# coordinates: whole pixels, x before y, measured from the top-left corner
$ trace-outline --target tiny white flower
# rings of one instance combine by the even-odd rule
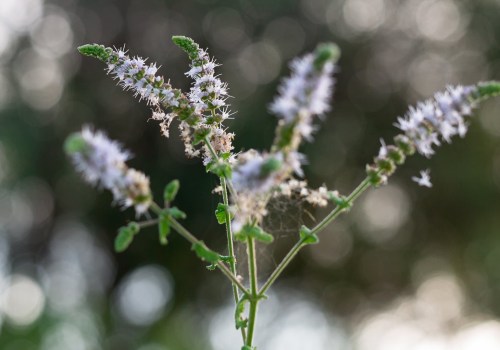
[[[430,188],[432,187],[432,185],[430,177],[430,169],[428,169],[420,171],[420,177],[414,176],[413,175],[412,180],[416,182],[419,186],[422,186]]]

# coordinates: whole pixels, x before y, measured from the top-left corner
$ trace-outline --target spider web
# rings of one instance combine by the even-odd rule
[[[268,233],[273,234],[274,240],[271,244],[256,243],[256,251],[259,273],[259,280],[262,282],[272,271],[278,264],[291,247],[296,243],[299,238],[299,230],[305,221],[309,221],[314,220],[311,213],[307,210],[310,206],[303,198],[297,195],[290,197],[283,196],[274,198],[270,200],[267,206],[268,213],[262,224],[262,228]],[[248,280],[248,266],[246,250],[247,244],[237,243],[235,247],[235,253],[238,264],[238,274],[243,276],[246,283]]]

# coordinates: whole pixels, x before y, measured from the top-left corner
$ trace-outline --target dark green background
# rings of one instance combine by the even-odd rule
[[[130,165],[149,174],[154,192],[159,199],[164,185],[175,177],[182,182],[176,205],[189,214],[185,225],[210,245],[224,251],[224,232],[212,216],[219,199],[210,193],[217,184],[216,177],[206,174],[199,161],[186,159],[174,124],[170,139],[162,138],[148,107],[117,87],[98,61],[77,55],[76,46],[93,42],[119,47],[126,43],[131,55],[140,55],[162,65],[160,72],[178,88],[189,89],[187,58],[168,38],[178,34],[192,37],[223,65],[218,70],[229,84],[234,118],[227,125],[236,133],[235,150],[266,149],[272,142],[276,120],[268,111],[280,77],[288,74],[287,61],[325,41],[335,41],[342,49],[332,110],[324,119],[313,143],[302,147],[309,160],[304,169],[311,186],[326,185],[347,194],[364,178],[364,167],[378,151],[380,136],[389,140],[397,131],[391,124],[412,104],[451,84],[468,84],[487,79],[500,79],[500,4],[496,1],[429,1],[364,0],[241,1],[81,0],[27,1],[1,0],[0,20],[10,44],[0,51],[0,244],[0,278],[6,291],[11,275],[26,275],[54,296],[46,300],[43,313],[31,324],[19,325],[4,316],[0,332],[0,349],[58,349],[240,349],[238,344],[222,338],[231,332],[232,312],[225,312],[231,299],[229,286],[218,272],[208,272],[191,252],[187,243],[175,235],[167,247],[160,246],[154,228],[140,234],[126,253],[112,253],[113,239],[118,228],[135,214],[110,205],[111,195],[88,187],[77,175],[61,149],[65,136],[90,123],[121,142],[136,155]],[[397,319],[394,325],[409,324],[420,318],[439,335],[454,334],[472,320],[494,320],[500,313],[500,100],[485,102],[474,115],[467,137],[441,147],[431,160],[415,156],[391,178],[390,185],[362,197],[357,206],[324,233],[321,245],[306,248],[286,271],[272,295],[282,304],[262,303],[273,310],[264,318],[258,349],[309,349],[306,344],[298,347],[302,323],[308,337],[327,337],[315,348],[363,349],[363,327],[383,311]],[[136,268],[152,264],[163,267],[171,276],[173,296],[157,321],[137,326],[121,316],[116,303],[120,282]],[[325,215],[299,203],[274,203],[267,227],[277,230],[275,246],[262,250],[261,277],[269,273],[295,239],[293,231],[303,222],[311,222],[310,214]],[[397,305],[417,304],[437,312],[398,319]],[[409,179],[427,166],[432,169],[433,189],[420,188]],[[50,291],[54,271],[66,268],[66,281],[81,279],[85,286],[52,283],[58,291]],[[70,307],[56,307],[58,294],[81,299]],[[303,309],[300,323],[286,318]],[[459,310],[438,309],[448,301]],[[30,19],[23,28],[16,16]],[[394,331],[394,342],[407,333]]]

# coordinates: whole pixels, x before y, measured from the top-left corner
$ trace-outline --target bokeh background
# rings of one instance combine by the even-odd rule
[[[112,249],[116,229],[135,216],[110,205],[111,196],[86,186],[73,170],[61,149],[65,136],[89,123],[121,141],[136,155],[130,165],[146,172],[158,197],[167,181],[177,177],[183,184],[176,204],[190,215],[184,224],[213,247],[223,250],[225,234],[212,216],[219,199],[211,194],[217,179],[206,175],[198,160],[187,160],[175,131],[169,140],[161,137],[148,107],[120,89],[104,72],[102,63],[78,55],[76,47],[87,42],[129,47],[131,54],[149,58],[162,65],[161,72],[176,86],[188,90],[187,59],[168,39],[176,33],[193,37],[223,64],[218,70],[230,85],[234,118],[228,125],[237,133],[236,149],[264,149],[271,144],[276,120],[266,111],[281,76],[288,73],[287,61],[323,41],[335,41],[342,50],[333,110],[323,121],[314,141],[301,149],[309,158],[305,171],[312,187],[324,184],[348,194],[364,176],[364,167],[378,151],[380,136],[389,139],[397,132],[392,123],[412,104],[451,83],[471,83],[486,79],[500,79],[500,0],[459,1],[455,0],[209,0],[187,1],[140,0],[0,0],[0,348],[7,350],[158,350],[239,350],[238,332],[234,331],[230,288],[219,272],[210,272],[195,258],[186,242],[174,235],[167,247],[160,246],[154,229],[141,233],[126,253],[115,254]],[[442,147],[432,160],[413,157],[391,180],[389,185],[366,193],[348,213],[321,235],[321,244],[304,249],[262,303],[257,340],[260,350],[300,349],[369,350],[500,350],[500,98],[483,104],[472,121],[468,137]],[[276,202],[265,226],[277,233],[274,246],[261,251],[260,279],[264,279],[294,241],[298,225],[325,214],[296,202]],[[432,170],[434,188],[422,189],[409,179],[429,166]]]

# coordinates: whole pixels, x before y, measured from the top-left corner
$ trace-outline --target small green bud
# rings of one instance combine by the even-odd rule
[[[182,36],[172,36],[172,41],[179,47],[188,54],[189,58],[192,60],[196,59],[198,57],[199,45],[192,39],[188,37]]]
[[[415,152],[415,147],[413,143],[406,135],[401,135],[401,134],[394,137],[395,145],[407,156],[412,156]]]
[[[168,203],[172,202],[175,198],[177,194],[180,187],[180,182],[176,179],[171,181],[166,185],[166,186],[164,190],[164,201]]]
[[[88,56],[96,58],[102,61],[107,62],[111,55],[113,51],[111,48],[107,48],[101,45],[95,44],[88,44],[78,47],[78,51],[82,54]]]
[[[260,175],[263,177],[266,177],[272,173],[280,169],[282,165],[282,161],[276,158],[272,157],[267,160],[264,163],[261,167]]]
[[[374,186],[377,187],[385,183],[387,179],[386,175],[382,174],[382,172],[379,168],[372,165],[367,165],[366,167],[366,171],[369,178],[370,183]]]
[[[225,224],[227,215],[229,214],[229,217],[232,218],[233,216],[229,209],[229,206],[221,203],[220,202],[217,206],[217,208],[215,211],[215,215],[219,224]]]
[[[389,158],[383,157],[377,157],[375,160],[376,165],[382,170],[385,175],[391,175],[396,170],[396,166],[394,162],[394,161]]]
[[[348,201],[347,197],[339,195],[338,191],[329,191],[328,194],[328,198],[330,201],[338,206],[343,209],[348,209],[350,208],[352,204]]]
[[[496,81],[491,81],[487,82],[481,82],[477,84],[477,89],[475,94],[477,99],[484,99],[500,95],[500,82]]]
[[[69,155],[71,155],[75,153],[80,153],[84,151],[85,151],[88,146],[86,142],[80,133],[75,133],[70,135],[66,138],[66,139],[64,143],[64,148],[65,152]]]
[[[340,57],[340,49],[336,44],[332,43],[324,43],[319,45],[316,49],[314,53],[315,54],[314,65],[317,70],[321,70],[323,68],[324,64],[330,61],[336,62]]]
[[[303,225],[302,225],[299,232],[300,239],[306,244],[315,244],[319,243],[319,239],[316,234],[313,234],[310,229]]]
[[[387,146],[387,153],[388,157],[398,165],[402,165],[405,161],[406,156],[405,155],[402,150],[392,145],[388,145],[390,146]]]

